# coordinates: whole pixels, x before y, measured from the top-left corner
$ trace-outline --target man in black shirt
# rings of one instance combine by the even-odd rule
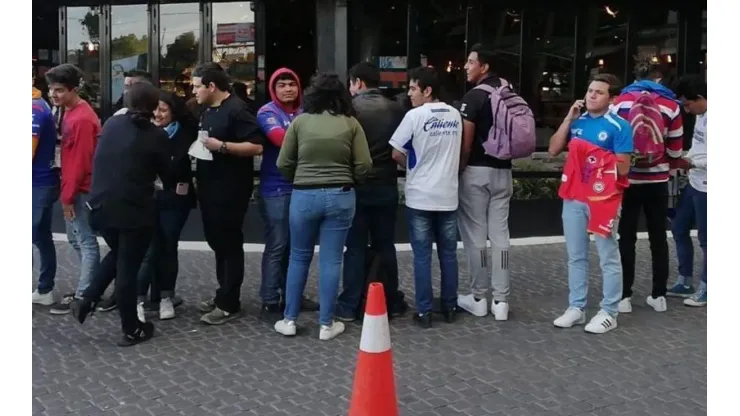
[[[460,167],[458,224],[467,258],[471,282],[471,294],[458,297],[458,305],[475,316],[486,316],[488,312],[487,296],[492,285],[493,290],[491,312],[497,320],[507,320],[509,308],[507,300],[509,293],[509,281],[508,252],[510,243],[508,225],[509,205],[513,192],[512,165],[510,160],[499,160],[484,153],[483,145],[494,122],[489,94],[481,89],[472,89],[463,98],[459,108],[463,118],[463,144]],[[495,87],[501,87],[501,79],[492,73],[494,54],[478,43],[472,48],[465,66],[467,81],[475,85],[483,83]],[[488,277],[488,257],[487,242],[489,238],[492,246],[492,277]]]
[[[204,314],[200,321],[210,324],[222,324],[237,317],[240,311],[240,292],[244,277],[243,224],[253,190],[254,170],[253,156],[262,154],[263,138],[256,120],[243,101],[229,93],[229,77],[224,71],[201,65],[192,74],[193,95],[204,109],[200,116],[200,130],[208,132],[204,144],[213,154],[213,161],[198,160],[196,174],[197,190],[206,241],[215,253],[217,278],[219,287],[214,298],[201,304],[201,310]]]
[[[365,183],[356,187],[356,209],[352,224],[346,240],[343,274],[343,290],[337,301],[336,318],[346,322],[355,321],[363,311],[360,307],[363,293],[366,286],[366,256],[369,242],[373,253],[378,258],[388,306],[388,314],[392,316],[403,313],[407,308],[402,292],[398,292],[398,269],[396,251],[394,246],[396,218],[399,202],[397,182],[398,168],[392,157],[392,148],[388,142],[405,114],[400,104],[385,97],[379,89],[380,73],[375,65],[363,61],[350,69],[349,89],[353,97],[352,103],[367,138],[373,163],[373,167]]]

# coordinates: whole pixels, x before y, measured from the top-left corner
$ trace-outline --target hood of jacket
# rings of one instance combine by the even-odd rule
[[[650,92],[655,93],[667,99],[675,101],[677,100],[675,93],[668,88],[656,82],[649,80],[640,80],[633,83],[625,87],[622,92],[624,93],[629,92],[637,92],[646,91]]]
[[[301,107],[303,95],[301,83],[299,78],[295,72],[288,68],[280,68],[271,75],[269,82],[268,89],[272,102],[288,113],[294,113]],[[295,102],[290,105],[285,105],[278,100],[276,95],[275,88],[277,78],[284,74],[290,74],[295,80],[298,87],[298,94]]]

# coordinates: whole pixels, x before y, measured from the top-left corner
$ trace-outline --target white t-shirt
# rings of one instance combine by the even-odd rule
[[[458,206],[458,176],[459,162],[462,139],[462,119],[460,113],[453,107],[441,102],[425,104],[408,112],[390,140],[390,144],[397,150],[405,154],[407,158],[405,189],[406,206],[415,209],[429,211],[455,211]]]
[[[686,157],[691,160],[695,167],[689,170],[689,183],[695,189],[702,192],[707,192],[707,136],[706,132],[707,128],[707,114],[705,113],[696,117],[692,142],[692,146]]]

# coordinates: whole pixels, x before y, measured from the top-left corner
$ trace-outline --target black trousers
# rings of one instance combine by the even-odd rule
[[[229,193],[228,189],[217,190],[222,194],[218,197],[210,190],[199,193],[199,202],[203,224],[204,235],[207,243],[214,252],[216,263],[216,275],[219,286],[216,292],[215,301],[216,306],[222,310],[231,313],[240,311],[240,297],[241,287],[244,279],[243,222],[248,209],[250,193],[240,190],[240,196],[229,198],[228,202],[224,200],[223,193]]]
[[[141,228],[126,229],[116,228],[105,228],[99,231],[110,250],[102,260],[93,280],[83,296],[96,301],[100,299],[108,286],[115,277],[116,281],[115,290],[116,300],[120,314],[122,329],[125,334],[132,334],[140,325],[136,312],[137,298],[138,275],[144,256],[152,240],[153,228]]]
[[[648,184],[631,184],[624,193],[621,216],[619,224],[619,246],[623,271],[623,298],[631,297],[635,276],[635,247],[640,213],[644,211],[646,219],[652,260],[653,287],[651,295],[654,297],[665,296],[667,288],[669,269],[669,253],[666,233],[668,209],[668,183],[650,183]]]

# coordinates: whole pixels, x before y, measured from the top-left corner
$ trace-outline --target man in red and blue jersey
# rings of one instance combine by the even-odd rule
[[[59,171],[55,164],[55,155],[57,135],[55,121],[51,108],[43,98],[41,91],[32,87],[32,216],[32,242],[39,251],[40,271],[37,289],[32,293],[32,303],[50,306],[54,303],[53,291],[57,265],[55,247],[52,236],[52,207],[59,197],[60,187]]]
[[[640,94],[647,93],[654,97],[655,108],[662,118],[662,131],[654,133],[660,134],[665,152],[652,160],[643,160],[638,164],[633,164],[629,174],[630,187],[625,190],[619,227],[619,244],[623,273],[623,298],[619,305],[619,313],[630,313],[632,309],[632,288],[635,278],[635,246],[637,238],[637,231],[641,210],[645,213],[652,259],[652,292],[645,302],[657,312],[667,311],[666,293],[669,271],[669,255],[666,231],[666,226],[669,204],[669,192],[668,183],[670,176],[671,162],[681,158],[683,149],[683,125],[680,106],[673,92],[658,82],[663,76],[657,64],[648,58],[637,61],[634,71],[637,81],[623,89],[621,94],[614,100],[612,109],[621,117],[627,120]],[[640,143],[635,142],[635,152],[639,153]]]
[[[615,154],[617,160],[616,165],[618,175],[625,176],[629,173],[633,148],[632,130],[628,122],[610,111],[609,104],[619,94],[620,88],[618,79],[612,74],[598,74],[592,78],[584,100],[576,100],[559,128],[550,140],[549,153],[554,157],[564,151],[569,140],[577,138],[589,142]],[[564,314],[554,321],[554,325],[561,328],[568,328],[587,323],[585,313],[589,275],[588,271],[590,242],[588,230],[588,224],[592,214],[587,203],[576,199],[564,199],[562,217],[568,260],[569,305]],[[585,327],[586,332],[601,334],[617,327],[618,306],[622,296],[622,268],[616,234],[606,236],[593,234],[599,255],[603,282],[603,298],[600,305],[600,310]],[[567,157],[578,157],[575,152]]]
[[[295,72],[287,68],[280,68],[271,75],[268,86],[271,101],[261,107],[258,112],[257,119],[259,126],[268,139],[264,146],[260,170],[259,199],[259,209],[264,222],[265,247],[262,260],[260,296],[262,303],[261,318],[272,323],[282,319],[281,292],[284,299],[287,270],[290,250],[289,221],[289,210],[292,185],[277,169],[276,163],[286,130],[290,124],[302,111],[302,91],[299,78]]]

